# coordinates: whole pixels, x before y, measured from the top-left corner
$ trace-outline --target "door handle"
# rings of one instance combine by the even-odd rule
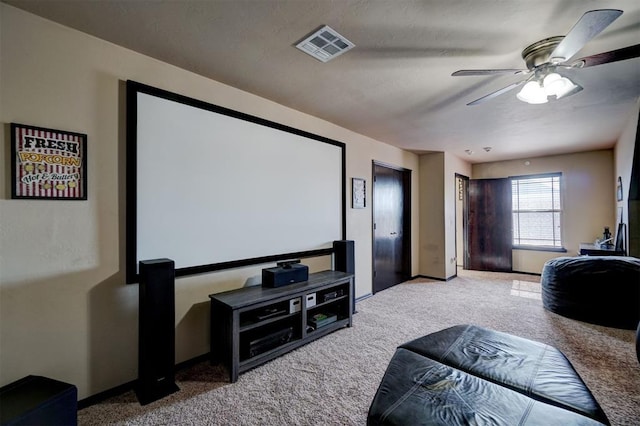
[[[390,235],[397,235],[397,232],[391,232]]]

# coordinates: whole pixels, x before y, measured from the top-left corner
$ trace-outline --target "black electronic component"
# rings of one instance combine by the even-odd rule
[[[306,281],[308,280],[308,266],[300,264],[289,264],[289,267],[279,267],[263,269],[262,272],[262,286],[267,287],[278,287],[294,283]]]
[[[250,341],[248,347],[249,357],[253,357],[289,342],[292,338],[293,334],[293,327],[287,327],[287,328],[279,330],[262,337]]]

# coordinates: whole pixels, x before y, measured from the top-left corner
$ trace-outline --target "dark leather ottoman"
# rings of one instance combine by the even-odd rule
[[[621,256],[582,256],[578,257],[560,257],[549,260],[544,265],[541,278],[542,296],[543,306],[550,311],[566,317],[600,325],[634,330],[640,320],[640,259]]]
[[[479,424],[502,425],[592,425],[609,424],[607,417],[589,390],[563,354],[551,346],[507,334],[470,325],[459,325],[420,338],[399,346],[387,369],[370,407],[367,421],[368,425],[460,425]]]

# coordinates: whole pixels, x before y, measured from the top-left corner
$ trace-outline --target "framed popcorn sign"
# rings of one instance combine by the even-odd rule
[[[12,198],[19,199],[87,200],[87,135],[83,134],[12,123],[11,124],[12,176]]]

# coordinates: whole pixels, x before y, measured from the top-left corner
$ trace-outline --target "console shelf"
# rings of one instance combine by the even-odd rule
[[[231,382],[235,382],[240,374],[307,343],[339,329],[352,326],[353,298],[353,274],[335,271],[323,271],[309,275],[308,281],[288,285],[276,288],[268,288],[260,286],[249,287],[210,295],[211,305],[211,363],[224,363],[228,368]],[[325,322],[317,327],[313,326],[312,317],[322,313]]]

